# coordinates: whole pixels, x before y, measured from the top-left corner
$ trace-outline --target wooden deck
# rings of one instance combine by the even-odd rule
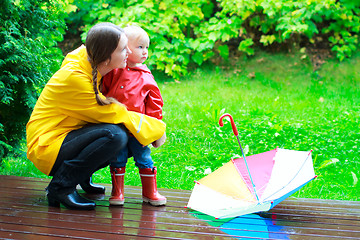
[[[322,239],[360,239],[360,202],[339,201],[308,199],[287,199],[274,208],[270,212],[243,216],[229,221],[211,219],[203,215],[184,208],[190,195],[190,191],[160,189],[159,191],[169,199],[166,207],[153,207],[147,204],[143,204],[141,198],[141,191],[139,187],[126,186],[125,193],[125,205],[121,207],[109,207],[108,200],[111,187],[107,185],[107,191],[105,196],[97,196],[96,202],[97,206],[95,211],[78,211],[59,208],[48,207],[44,190],[49,180],[11,176],[0,176],[0,239],[108,239],[237,239],[309,239],[313,240]]]

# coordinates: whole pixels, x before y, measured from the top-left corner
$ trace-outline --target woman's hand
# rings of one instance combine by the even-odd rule
[[[165,132],[161,138],[157,140],[152,143],[153,147],[157,148],[161,146],[165,143],[166,139],[166,134]]]

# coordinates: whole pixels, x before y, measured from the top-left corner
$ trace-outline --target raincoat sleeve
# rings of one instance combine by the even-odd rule
[[[121,106],[117,104],[111,104],[102,106],[97,103],[92,85],[91,78],[87,77],[84,77],[84,73],[73,71],[70,76],[53,76],[62,79],[68,79],[62,86],[61,81],[53,81],[48,83],[48,90],[59,92],[54,95],[58,98],[57,103],[60,114],[86,122],[91,123],[103,123],[124,124],[127,129],[136,137],[138,141],[144,145],[147,145],[160,138],[165,133],[165,123],[154,118],[141,114],[127,110],[125,106]],[[51,84],[58,85],[52,89]],[[101,94],[100,92],[101,97],[105,97]],[[66,73],[69,71],[62,71]],[[59,97],[61,95],[64,97]]]
[[[159,89],[155,82],[155,85],[151,86],[151,88],[145,100],[145,114],[149,116],[151,116],[160,120],[163,118],[162,111],[163,104],[163,100]]]

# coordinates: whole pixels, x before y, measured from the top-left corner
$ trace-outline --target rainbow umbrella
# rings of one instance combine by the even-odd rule
[[[212,173],[196,182],[188,202],[187,207],[217,218],[229,218],[269,210],[298,190],[316,177],[314,171],[311,152],[282,149],[277,149],[254,155],[245,157],[243,150],[238,137],[238,132],[232,117],[230,114],[223,114],[219,121],[220,126],[224,126],[222,120],[225,116],[230,118],[233,131],[238,141],[242,154],[242,158],[233,159]]]

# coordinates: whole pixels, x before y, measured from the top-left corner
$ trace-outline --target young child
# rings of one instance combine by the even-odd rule
[[[122,69],[115,69],[103,77],[102,86],[102,93],[108,97],[112,97],[127,106],[129,111],[135,111],[162,120],[162,114],[163,100],[158,87],[151,72],[144,63],[148,57],[148,51],[150,40],[148,35],[142,28],[135,26],[129,26],[124,28],[125,33],[128,38],[128,46],[131,52],[129,54],[126,68]],[[124,179],[126,163],[129,157],[133,156],[135,163],[139,170],[142,186],[143,201],[155,206],[166,205],[166,198],[157,192],[156,178],[157,168],[153,166],[153,162],[150,155],[152,150],[147,146],[142,146],[135,137],[129,136],[127,148],[124,149],[117,158],[115,162],[111,162],[110,169],[112,180],[112,195],[109,200],[110,205],[124,205]],[[165,134],[164,137],[153,143],[153,147],[160,147],[165,141]]]

